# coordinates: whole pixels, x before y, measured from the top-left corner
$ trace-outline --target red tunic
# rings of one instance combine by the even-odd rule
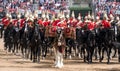
[[[76,27],[76,26],[78,22],[76,19],[71,18],[69,21],[71,27]]]
[[[10,22],[10,20],[6,18],[6,20],[5,18],[3,22],[4,26],[8,26]]]
[[[57,25],[57,26],[63,28],[61,27],[65,28],[67,25],[66,21],[60,21],[62,22],[58,22]]]
[[[18,20],[16,19],[15,18],[12,22],[14,26],[18,26],[17,25]]]
[[[43,23],[42,19],[39,19],[38,22],[39,25],[43,25]]]
[[[105,20],[102,20],[102,24],[104,28],[110,28],[111,26],[109,22]]]
[[[21,29],[24,25],[25,21],[25,19],[20,19],[20,27]]]
[[[43,23],[44,28],[45,27],[49,25],[50,23],[50,21],[46,21],[44,22]]]
[[[2,18],[2,24],[4,24],[6,19],[7,19],[7,17],[3,17],[5,18]]]
[[[57,24],[61,21],[58,19],[56,20],[54,20],[52,24],[52,26],[57,26]]]
[[[78,27],[82,28],[84,25],[85,24],[81,21],[78,21],[77,26]]]
[[[95,26],[96,26],[95,23],[96,22],[89,22],[88,25],[88,29],[90,30],[94,30]]]

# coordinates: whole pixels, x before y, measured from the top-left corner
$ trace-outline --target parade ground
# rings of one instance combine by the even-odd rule
[[[117,58],[112,59],[110,64],[106,64],[106,59],[103,59],[105,60],[101,63],[98,62],[98,60],[93,60],[93,63],[92,64],[88,64],[83,62],[83,59],[73,58],[71,60],[67,59],[65,60],[64,58],[64,67],[60,69],[59,68],[55,68],[54,65],[54,63],[53,56],[46,56],[48,57],[44,60],[42,60],[42,58],[40,63],[34,63],[28,59],[29,60],[22,58],[23,57],[19,55],[15,55],[11,53],[7,53],[6,55],[6,52],[3,47],[4,47],[3,43],[3,39],[0,39],[0,47],[1,45],[0,50],[0,71],[120,71],[120,63],[117,62]]]

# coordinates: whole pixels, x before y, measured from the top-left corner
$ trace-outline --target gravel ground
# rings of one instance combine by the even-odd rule
[[[72,60],[64,60],[64,67],[60,69],[59,68],[55,68],[54,65],[54,63],[53,58],[48,56],[45,60],[41,60],[41,62],[39,63],[34,63],[28,59],[24,59],[20,56],[18,55],[14,55],[11,53],[7,53],[6,55],[6,52],[3,47],[3,41],[4,40],[0,39],[0,71],[120,71],[120,62],[119,64],[117,58],[112,59],[110,64],[108,64],[110,65],[106,64],[106,59],[103,59],[105,60],[101,63],[98,62],[98,60],[93,60],[93,63],[91,64],[84,63],[82,59],[77,59],[73,58]]]

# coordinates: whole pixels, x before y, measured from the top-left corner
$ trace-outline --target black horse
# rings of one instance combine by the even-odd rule
[[[29,39],[29,27],[27,21],[24,26],[20,31],[20,46],[22,53],[23,57],[28,57],[28,51]]]
[[[13,40],[14,46],[13,52],[16,53],[18,53],[18,51],[20,48],[19,49],[20,37],[19,26],[19,22],[17,25],[18,26],[14,26],[13,31],[13,38],[14,36]],[[16,51],[17,52],[15,52],[15,51]]]
[[[33,36],[32,37],[30,45],[31,45],[31,60],[33,60],[33,62],[40,62],[41,48],[41,40],[39,28],[39,25],[35,23],[34,28]]]
[[[110,57],[111,49],[114,48],[110,45],[113,45],[110,43],[112,43],[114,39],[112,34],[113,32],[114,31],[110,28],[101,28],[103,29],[99,29],[99,35],[97,36],[98,40],[97,38],[97,42],[99,54],[100,63],[103,59],[104,57],[104,52],[106,51],[108,59],[107,63],[111,62],[110,61]],[[102,56],[101,54],[102,51]]]
[[[6,50],[7,48],[9,52],[13,51],[12,47],[13,49],[13,37],[14,39],[13,34],[13,27],[12,23],[10,23],[5,30],[4,35],[4,40],[5,44],[4,45]]]

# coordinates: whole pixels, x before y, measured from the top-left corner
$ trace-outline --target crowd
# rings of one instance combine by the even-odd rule
[[[37,13],[41,13],[42,10],[46,10],[50,12],[51,14],[56,13],[57,13],[62,10],[62,11],[66,12],[70,11],[68,9],[68,5],[66,1],[62,0],[0,0],[0,7],[5,8],[3,9],[7,12],[19,12],[24,14],[26,11],[26,10],[30,12],[35,12],[33,11],[37,9],[39,12]]]
[[[95,9],[96,13],[102,14],[102,12],[103,14],[105,10],[106,11],[108,15],[109,14],[114,14],[112,15],[120,14],[119,9],[120,11],[120,2],[117,2],[113,0],[95,0],[94,5],[95,3],[96,8]]]

